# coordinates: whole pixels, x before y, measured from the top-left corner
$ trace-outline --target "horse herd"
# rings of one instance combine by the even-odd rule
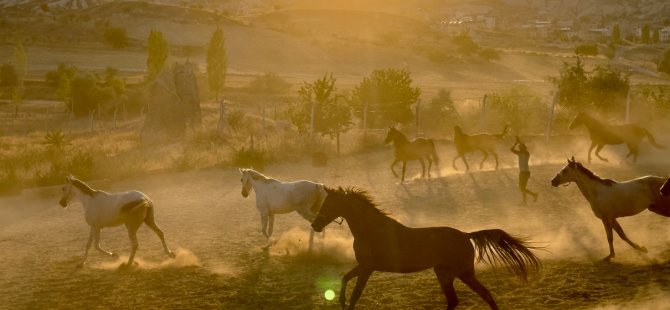
[[[466,233],[450,227],[412,228],[405,226],[381,210],[366,191],[356,188],[332,188],[319,183],[304,180],[285,182],[266,176],[252,169],[240,168],[243,197],[248,197],[252,189],[256,194],[256,205],[261,215],[261,229],[270,244],[275,215],[295,211],[312,224],[313,231],[320,232],[330,223],[340,218],[345,219],[354,238],[354,249],[357,265],[343,276],[340,289],[339,302],[342,307],[347,307],[345,294],[348,281],[358,277],[347,308],[353,309],[373,271],[408,273],[432,268],[447,300],[447,309],[453,309],[459,304],[453,281],[458,278],[485,300],[492,309],[498,308],[488,289],[475,276],[474,262],[483,261],[491,265],[503,265],[525,282],[529,272],[540,270],[540,259],[532,251],[536,249],[523,239],[511,235],[499,228]],[[646,248],[635,243],[626,236],[616,218],[638,214],[646,209],[670,218],[670,184],[665,177],[647,176],[621,182],[601,178],[573,159],[550,181],[553,186],[574,182],[590,204],[595,216],[602,220],[607,236],[610,253],[604,260],[614,259],[613,230],[636,250],[646,252]],[[96,190],[74,176],[67,176],[59,204],[65,208],[76,198],[83,205],[85,219],[91,229],[80,267],[86,264],[89,249],[92,244],[108,257],[117,255],[100,247],[100,229],[125,224],[132,245],[130,257],[120,268],[132,267],[138,245],[136,233],[143,222],[158,235],[167,256],[174,258],[174,254],[166,244],[163,232],[154,220],[154,205],[150,198],[138,191],[112,193]],[[635,160],[638,154],[637,143],[646,135],[654,145],[660,147],[646,130],[630,125],[610,128],[581,113],[569,126],[584,124],[590,129],[593,143],[588,153],[596,146],[596,157],[605,160],[598,154],[604,144],[628,143],[629,155]],[[385,142],[395,142],[395,160],[390,167],[395,175],[394,167],[398,162],[403,161],[402,180],[408,160],[419,160],[425,173],[424,159],[429,160],[428,173],[433,162],[438,163],[433,140],[420,138],[410,141],[395,128],[390,128]],[[465,154],[478,150],[487,157],[490,152],[497,159],[493,146],[495,141],[506,134],[507,126],[498,134],[467,135],[456,125],[454,142],[457,148],[457,158],[462,158],[468,169]]]

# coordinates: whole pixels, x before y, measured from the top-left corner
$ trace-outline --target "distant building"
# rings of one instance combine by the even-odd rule
[[[659,41],[662,42],[670,42],[670,26],[667,26],[659,30]]]

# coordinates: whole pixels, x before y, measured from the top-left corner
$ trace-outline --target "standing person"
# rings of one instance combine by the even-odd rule
[[[517,135],[515,144],[509,149],[518,156],[519,176],[519,182],[518,186],[523,198],[523,204],[525,205],[527,201],[526,197],[528,193],[532,196],[534,201],[537,201],[538,193],[532,192],[526,188],[530,175],[529,162],[530,154],[525,144],[524,144]],[[515,148],[518,146],[518,149]]]

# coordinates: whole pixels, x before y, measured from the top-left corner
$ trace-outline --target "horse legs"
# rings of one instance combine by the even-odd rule
[[[269,236],[267,232],[268,220],[269,215],[265,213],[261,213],[261,228],[263,235],[267,238],[265,239],[269,239]]]
[[[591,155],[592,151],[596,146],[597,145],[593,142],[592,141],[588,151],[588,161],[590,164],[591,160]]]
[[[595,155],[600,159],[605,162],[608,162],[608,159],[603,157],[599,155],[599,153],[602,149],[605,146],[601,144],[596,147]]]
[[[483,165],[487,158],[489,157],[489,153],[486,151],[482,150],[481,152],[483,156],[483,158],[481,162],[480,163],[480,171],[483,167]]]
[[[491,309],[497,310],[498,307],[488,289],[475,277],[474,270],[473,270],[463,275],[458,278],[474,291],[483,299],[487,302]]]
[[[627,242],[630,245],[635,249],[644,253],[646,253],[647,249],[631,241],[625,234],[622,228],[618,222],[614,219],[611,224],[612,224],[612,228],[616,231],[620,238]]]
[[[466,167],[466,173],[469,169],[469,166],[466,159],[465,154],[460,154],[453,158],[453,160],[452,165],[455,170],[458,170],[455,164],[456,160],[459,158],[461,158],[463,161]]]
[[[495,168],[497,171],[499,164],[498,157],[496,152],[492,152],[493,155],[495,160],[496,165]]]
[[[116,257],[117,255],[111,252],[104,249],[100,246],[100,235],[101,229],[99,228],[92,228],[94,243],[97,250],[108,256]]]
[[[613,246],[613,241],[612,222],[608,219],[602,219],[603,225],[604,225],[608,241],[610,254],[602,260],[607,261],[609,261],[616,256],[615,255],[615,254]]]
[[[402,171],[401,182],[404,182],[404,178],[406,170],[407,161],[403,161],[402,164]]]
[[[126,225],[128,232],[129,238],[131,242],[131,252],[128,260],[126,264],[125,265],[121,265],[121,267],[126,267],[128,268],[132,266],[136,252],[138,247],[138,243],[136,234],[140,224],[130,223],[126,223]]]
[[[398,177],[398,175],[395,171],[394,169],[395,165],[400,161],[397,159],[395,159],[390,166],[392,172],[395,177]]]
[[[150,229],[154,231],[161,241],[165,252],[170,258],[175,258],[176,256],[168,247],[164,238],[164,233],[160,227],[155,223],[154,213],[153,212],[153,208],[150,208],[144,222]]]
[[[629,149],[629,153],[626,156],[626,158],[630,157],[632,154],[633,158],[633,162],[636,162],[639,152],[637,145],[629,143],[627,143],[628,149]]]
[[[356,283],[351,295],[350,302],[348,309],[352,310],[360,297],[367,282],[372,273],[372,270],[363,269],[359,269],[358,276]]]
[[[431,176],[430,171],[432,166],[432,162],[433,162],[432,158],[430,156],[426,159],[428,159],[428,177],[430,177]],[[439,176],[439,173],[438,174]]]
[[[344,275],[341,281],[341,287],[339,299],[339,302],[342,308],[346,308],[346,290],[349,279],[350,280],[353,278],[358,276],[358,273],[360,269],[360,268],[359,264],[352,269]]]
[[[420,177],[424,178],[425,176],[425,163],[423,159],[421,157],[419,160],[420,164],[421,162],[422,172],[422,176]]]
[[[447,309],[449,310],[454,309],[458,306],[459,302],[458,297],[457,297],[453,283],[455,277],[449,273],[446,268],[434,267],[434,273],[436,274],[438,281],[447,300]]]
[[[90,247],[93,241],[96,228],[95,229],[92,225],[90,228],[89,238],[86,245],[85,252],[85,253],[81,262],[80,261],[79,267],[84,267],[86,263],[89,250]]]

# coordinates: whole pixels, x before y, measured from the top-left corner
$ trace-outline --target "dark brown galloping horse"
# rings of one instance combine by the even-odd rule
[[[424,159],[428,160],[428,174],[430,177],[430,170],[434,161],[437,166],[439,163],[439,159],[437,155],[434,143],[432,139],[420,137],[410,141],[405,135],[393,127],[390,127],[386,137],[384,143],[388,143],[393,142],[394,146],[394,154],[395,158],[390,167],[395,177],[399,177],[398,176],[394,169],[395,165],[399,162],[403,162],[402,171],[401,182],[404,181],[407,161],[417,160],[421,163],[422,171],[422,177],[425,177],[426,170],[425,167]]]
[[[591,162],[591,152],[596,147],[595,156],[601,160],[607,162],[607,159],[599,155],[599,153],[605,145],[616,145],[624,143],[627,145],[629,151],[625,158],[633,156],[633,161],[636,162],[639,152],[639,144],[644,137],[648,138],[650,143],[655,147],[661,149],[665,147],[657,143],[652,134],[645,129],[633,124],[615,125],[605,124],[581,111],[570,124],[568,128],[572,129],[582,124],[589,130],[591,141],[588,153],[588,162]]]
[[[495,148],[496,141],[501,140],[506,134],[508,129],[508,125],[505,126],[500,134],[492,134],[484,133],[468,135],[464,133],[460,126],[454,126],[454,142],[457,152],[457,156],[453,159],[452,164],[453,168],[457,170],[455,163],[458,158],[462,158],[463,161],[466,167],[466,171],[470,170],[466,158],[466,154],[478,151],[482,153],[483,157],[482,161],[480,163],[480,169],[482,169],[483,165],[490,153],[494,156],[496,164],[496,169],[498,169],[498,157]]]
[[[539,270],[540,262],[526,242],[514,237],[499,229],[484,230],[467,233],[448,227],[411,228],[403,225],[378,208],[370,196],[365,191],[358,189],[326,188],[327,196],[311,228],[318,232],[338,217],[344,217],[354,237],[354,250],[358,265],[344,275],[342,279],[339,300],[341,307],[346,307],[346,288],[349,280],[358,277],[350,299],[349,309],[353,309],[361,295],[371,274],[375,271],[409,273],[433,268],[447,301],[447,309],[454,309],[459,303],[453,282],[457,277],[485,300],[493,310],[498,308],[488,289],[475,277],[475,252],[477,262],[484,261],[492,265],[503,265],[526,282],[529,270]]]

